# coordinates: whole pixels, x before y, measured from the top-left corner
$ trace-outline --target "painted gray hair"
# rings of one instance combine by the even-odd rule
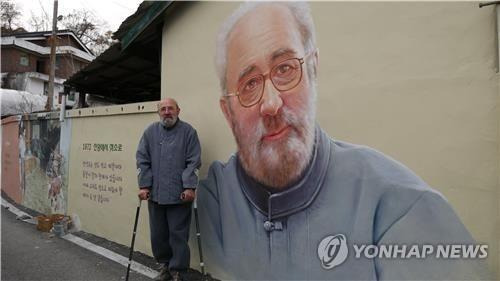
[[[227,41],[230,34],[236,24],[244,15],[260,6],[272,3],[273,4],[281,5],[287,7],[296,21],[297,24],[302,37],[302,41],[306,54],[316,49],[315,29],[309,6],[306,2],[272,2],[250,1],[242,4],[228,17],[222,25],[217,36],[215,62],[216,70],[219,80],[221,89],[223,95],[226,91],[227,48]],[[312,65],[310,62],[307,67],[309,75],[312,75]]]

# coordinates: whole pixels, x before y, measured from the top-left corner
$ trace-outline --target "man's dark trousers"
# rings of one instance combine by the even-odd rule
[[[169,205],[161,205],[150,200],[148,205],[152,250],[154,256],[157,262],[167,265],[170,270],[174,270],[181,271],[189,268],[190,256],[190,252],[188,244],[190,223],[191,223],[191,209],[192,203]]]

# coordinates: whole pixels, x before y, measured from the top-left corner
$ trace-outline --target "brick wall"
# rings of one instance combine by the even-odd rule
[[[65,35],[60,37],[59,45],[70,46],[74,47],[75,48],[83,51],[82,47],[73,39],[74,38],[68,35]]]
[[[62,78],[67,79],[86,65],[89,64],[80,61],[73,57],[71,56],[65,55],[59,57],[59,62],[58,67],[56,70],[56,76]]]
[[[15,49],[13,48],[8,47],[2,48],[1,59],[2,63],[1,64],[1,73],[10,72],[32,72],[36,71],[36,62],[38,57],[32,54]],[[29,63],[27,66],[21,65],[20,60],[22,55],[26,55],[28,57]]]
[[[4,73],[12,72],[16,73],[29,72],[38,72],[49,75],[49,67],[50,61],[48,57],[41,57],[13,48],[8,47],[2,48],[1,57],[1,72]],[[66,79],[89,63],[82,62],[71,56],[64,55],[62,56],[58,56],[58,67],[56,70],[56,77]],[[27,55],[29,62],[28,66],[21,65],[20,60],[22,55]],[[37,71],[37,61],[43,61],[44,63],[43,68],[39,71]]]

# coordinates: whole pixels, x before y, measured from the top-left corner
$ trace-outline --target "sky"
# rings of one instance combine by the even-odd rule
[[[68,13],[75,9],[80,9],[85,8],[92,11],[96,16],[98,18],[107,22],[109,30],[116,31],[120,25],[126,18],[134,13],[142,0],[58,0],[58,13],[59,15]],[[36,15],[40,15],[44,11],[48,14],[50,19],[52,20],[53,7],[53,0],[13,0],[22,12],[22,23],[29,31],[29,20],[32,11]]]

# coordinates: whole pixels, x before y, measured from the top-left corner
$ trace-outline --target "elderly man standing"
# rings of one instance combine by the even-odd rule
[[[316,76],[319,56],[315,44],[315,32],[308,4],[299,2],[250,2],[242,5],[225,22],[218,37],[216,63],[223,95],[220,100],[221,109],[235,138],[238,150],[226,163],[214,162],[209,169],[208,178],[201,182],[198,197],[201,227],[208,269],[216,276],[224,279],[335,280],[408,280],[477,279],[485,277],[482,264],[475,259],[455,258],[436,258],[436,245],[441,244],[474,244],[473,240],[446,200],[403,165],[370,148],[332,140],[315,122]],[[476,245],[483,250],[481,258],[485,257],[485,245]],[[382,251],[384,244],[392,246]]]
[[[189,268],[190,254],[188,243],[190,222],[191,222],[191,204],[195,196],[195,190],[198,184],[198,170],[201,165],[201,149],[196,130],[192,126],[178,118],[180,108],[174,99],[168,98],[159,102],[158,107],[158,113],[161,121],[152,124],[145,130],[139,144],[136,155],[137,163],[139,190],[138,196],[142,200],[150,199],[148,206],[152,251],[157,262],[162,263],[163,267],[159,275],[155,280],[181,280],[183,273]]]

